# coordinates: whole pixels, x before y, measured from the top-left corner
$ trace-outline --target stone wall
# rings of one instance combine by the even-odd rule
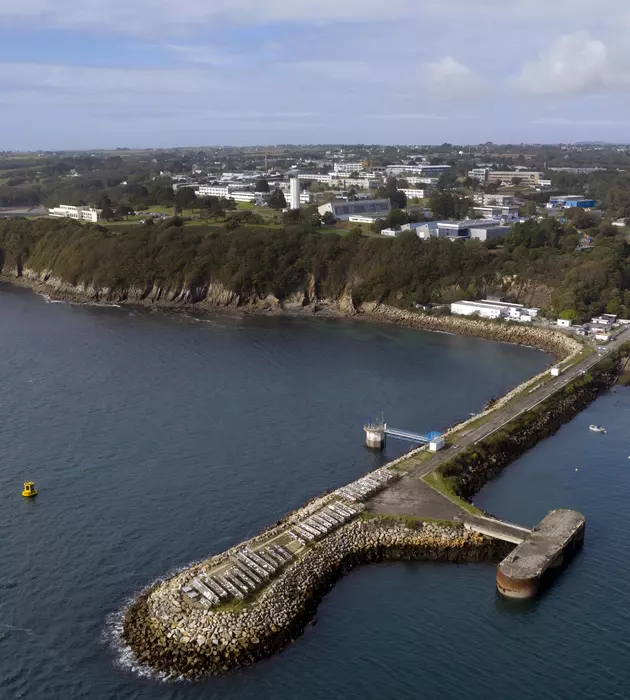
[[[513,546],[469,532],[459,525],[412,522],[384,517],[356,520],[310,547],[254,600],[225,609],[203,610],[192,607],[182,598],[179,575],[158,584],[134,602],[125,615],[123,638],[141,663],[166,674],[191,678],[224,673],[236,667],[253,663],[276,652],[297,638],[314,615],[319,602],[339,578],[357,565],[389,560],[469,561],[498,562],[509,552]]]

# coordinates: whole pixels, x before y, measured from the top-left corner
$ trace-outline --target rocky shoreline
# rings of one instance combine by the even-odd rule
[[[44,271],[38,272],[24,267],[18,275],[17,270],[2,272],[0,280],[34,291],[55,300],[73,303],[128,306],[159,310],[198,313],[227,313],[231,315],[266,314],[305,317],[348,318],[390,324],[420,330],[445,333],[533,347],[553,354],[557,361],[567,359],[581,350],[582,346],[577,340],[551,328],[533,327],[517,323],[497,322],[454,316],[436,316],[401,309],[377,302],[356,303],[348,286],[337,299],[321,299],[316,296],[314,279],[305,288],[288,299],[282,300],[272,296],[243,298],[219,283],[208,283],[200,288],[183,287],[174,289],[154,285],[144,288],[131,287],[118,290],[82,284],[73,285]]]
[[[157,584],[137,599],[125,613],[123,639],[139,662],[170,676],[190,678],[222,674],[237,667],[251,664],[277,652],[300,636],[308,622],[314,617],[318,603],[339,578],[358,565],[386,561],[416,560],[462,562],[499,562],[514,546],[466,530],[459,524],[420,522],[379,516],[358,519],[311,546],[252,601],[225,609],[203,610],[196,608],[182,595],[181,588],[185,572]]]

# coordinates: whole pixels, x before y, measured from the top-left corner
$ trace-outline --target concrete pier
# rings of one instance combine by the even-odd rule
[[[364,430],[366,435],[366,445],[368,448],[381,450],[385,448],[386,434],[386,424],[382,422],[370,423],[364,426]]]
[[[497,588],[502,595],[511,598],[524,599],[536,596],[540,586],[541,579],[547,570],[555,568],[562,564],[566,554],[578,549],[583,544],[585,528],[585,519],[581,513],[570,510],[553,510],[532,531],[499,565],[497,571]]]

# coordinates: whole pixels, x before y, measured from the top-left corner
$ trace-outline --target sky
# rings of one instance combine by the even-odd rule
[[[552,143],[591,140],[630,142],[630,46],[625,39],[630,29],[630,2],[621,0],[438,0],[0,0],[0,150],[33,150],[310,143],[456,144],[479,143]]]

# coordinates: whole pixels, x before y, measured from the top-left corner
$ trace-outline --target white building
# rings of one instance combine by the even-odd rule
[[[480,206],[473,208],[473,213],[477,216],[487,220],[491,220],[498,219],[511,222],[520,221],[519,206]]]
[[[353,172],[361,172],[365,169],[363,163],[334,163],[334,173],[345,173],[349,174]]]
[[[468,173],[468,178],[475,179],[482,182],[485,182],[488,172],[488,168],[473,168]]]
[[[487,181],[491,183],[505,184],[509,185],[512,184],[515,179],[518,179],[519,183],[532,186],[539,185],[543,173],[535,171],[517,170],[515,171],[491,171],[487,173]]]
[[[225,198],[229,195],[230,189],[227,185],[222,186],[208,185],[201,185],[196,191],[196,195],[200,197],[207,197],[211,196],[218,197],[225,197]]]
[[[475,203],[481,206],[510,206],[515,204],[515,197],[511,195],[492,194],[477,193],[479,194],[474,194],[472,198]]]
[[[443,164],[439,165],[428,165],[424,164],[418,165],[395,165],[387,166],[386,171],[388,175],[398,176],[407,173],[416,174],[422,176],[438,176],[450,170],[451,166]]]
[[[290,177],[290,184],[289,209],[300,209],[300,181],[298,175]]]
[[[425,199],[428,195],[427,191],[423,189],[403,189],[400,191],[404,192],[408,200],[413,199]]]
[[[501,309],[491,304],[487,304],[483,302],[464,301],[460,301],[451,304],[451,313],[457,315],[468,316],[477,315],[484,318],[493,319],[497,319],[502,317],[503,313]]]
[[[410,185],[418,185],[422,184],[430,186],[436,186],[439,181],[439,177],[419,176],[408,176],[404,178]]]
[[[356,215],[372,215],[376,217],[385,217],[391,209],[391,203],[389,199],[382,199],[380,200],[367,200],[351,202],[343,200],[338,200],[319,206],[318,210],[321,216],[328,212],[332,213],[337,220],[349,221],[351,216]]]
[[[237,202],[248,202],[253,203],[257,202],[262,201],[262,194],[248,191],[234,192],[231,191],[227,196],[227,198]]]
[[[367,224],[372,224],[377,220],[378,216],[358,215],[349,216],[348,221],[352,223]]]
[[[559,319],[561,318],[557,319],[557,326],[561,327],[568,328],[572,327],[572,321],[568,319]]]
[[[326,183],[330,183],[338,177],[330,173],[324,174],[308,174],[300,173],[300,179],[307,182],[310,181],[321,182]]]
[[[480,301],[461,301],[451,304],[451,313],[466,316],[477,315],[483,318],[495,319],[502,318],[523,322],[532,322],[537,316],[540,310],[536,308],[527,308],[523,305],[491,300],[482,300]]]
[[[343,177],[338,180],[339,184],[341,184],[345,187],[357,187],[361,189],[375,189],[379,187],[382,182],[378,180],[360,177],[361,178],[343,178]]]
[[[48,210],[51,217],[62,218],[70,218],[75,220],[84,221],[97,222],[100,218],[101,210],[99,209],[88,207],[79,207],[68,205],[62,205]]]

